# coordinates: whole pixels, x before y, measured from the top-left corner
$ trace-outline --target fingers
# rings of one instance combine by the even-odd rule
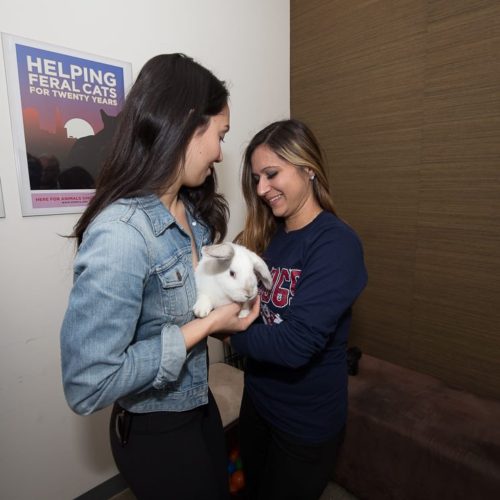
[[[259,316],[260,310],[260,297],[257,297],[252,304],[252,306],[249,313],[246,317],[242,318],[238,318],[239,323],[239,327],[237,331],[242,331],[247,329],[255,320]]]
[[[242,307],[241,304],[235,303],[231,303],[226,305],[220,306],[213,311],[218,310],[219,310],[223,313],[231,315],[236,315],[240,312]]]
[[[225,334],[231,331],[234,331],[237,326],[236,320],[241,309],[241,305],[233,303],[221,306],[216,308],[208,315],[213,321],[213,328],[211,328],[211,334],[217,333],[221,333]]]
[[[255,313],[256,317],[259,315],[260,311],[260,304],[261,302],[260,297],[258,294],[252,305],[251,314]]]
[[[213,329],[211,330],[211,334],[220,334],[225,335],[246,330],[255,320],[258,316],[260,312],[260,299],[258,296],[252,304],[249,314],[245,317],[242,318],[238,317],[241,310],[241,304],[232,303],[227,305],[217,307],[209,315],[215,322]]]
[[[260,296],[257,296],[252,304],[249,315],[245,318],[244,319],[248,320],[248,326],[259,316],[260,310]]]

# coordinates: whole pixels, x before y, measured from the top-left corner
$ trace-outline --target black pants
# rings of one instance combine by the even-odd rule
[[[316,500],[320,497],[333,473],[339,447],[344,435],[343,431],[325,443],[311,445],[298,442],[292,437],[273,428],[258,414],[248,394],[244,392],[239,421],[241,454],[246,481],[245,491],[247,500]]]
[[[117,467],[138,500],[225,500],[229,498],[228,488],[227,457],[223,429],[219,413],[213,395],[209,392],[209,404],[186,412],[160,412],[139,414],[124,412],[116,404],[112,414],[110,424],[110,438],[112,451]]]

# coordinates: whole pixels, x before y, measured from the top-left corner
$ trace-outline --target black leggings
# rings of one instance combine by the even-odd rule
[[[228,488],[227,457],[223,428],[217,406],[211,393],[209,391],[209,403],[204,406],[184,412],[159,412],[140,414],[124,412],[116,405],[113,410],[110,423],[110,438],[112,451],[117,467],[138,500],[220,500],[229,498]]]
[[[244,392],[239,421],[241,454],[246,481],[245,491],[247,500],[316,500],[320,497],[333,473],[339,446],[343,440],[344,430],[325,443],[308,445],[301,443],[292,437],[275,429],[258,414],[248,394]]]

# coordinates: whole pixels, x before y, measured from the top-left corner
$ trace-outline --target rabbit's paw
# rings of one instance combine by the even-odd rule
[[[250,309],[248,307],[244,306],[240,311],[238,315],[239,318],[243,318],[247,317],[250,313]]]
[[[193,307],[193,311],[196,317],[201,318],[207,317],[213,308],[211,303],[209,299],[205,296],[200,296],[197,300]]]

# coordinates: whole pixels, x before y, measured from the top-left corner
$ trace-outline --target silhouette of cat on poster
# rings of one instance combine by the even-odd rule
[[[36,144],[40,142],[31,137],[29,142],[34,150],[27,152],[30,177],[30,186],[32,190],[83,189],[95,189],[95,183],[101,169],[116,128],[118,116],[110,116],[101,108],[100,115],[103,126],[101,130],[96,133],[78,138],[73,137],[67,128],[63,131],[55,132],[60,137],[49,137],[44,132],[43,143],[45,149],[49,141],[52,145],[52,152],[49,156],[37,149]]]
[[[100,110],[103,127],[97,134],[79,138],[74,143],[69,153],[67,163],[68,169],[72,169],[78,167],[82,168],[88,172],[93,180],[96,180],[101,168],[116,129],[117,121],[117,117],[109,116],[104,110]]]

